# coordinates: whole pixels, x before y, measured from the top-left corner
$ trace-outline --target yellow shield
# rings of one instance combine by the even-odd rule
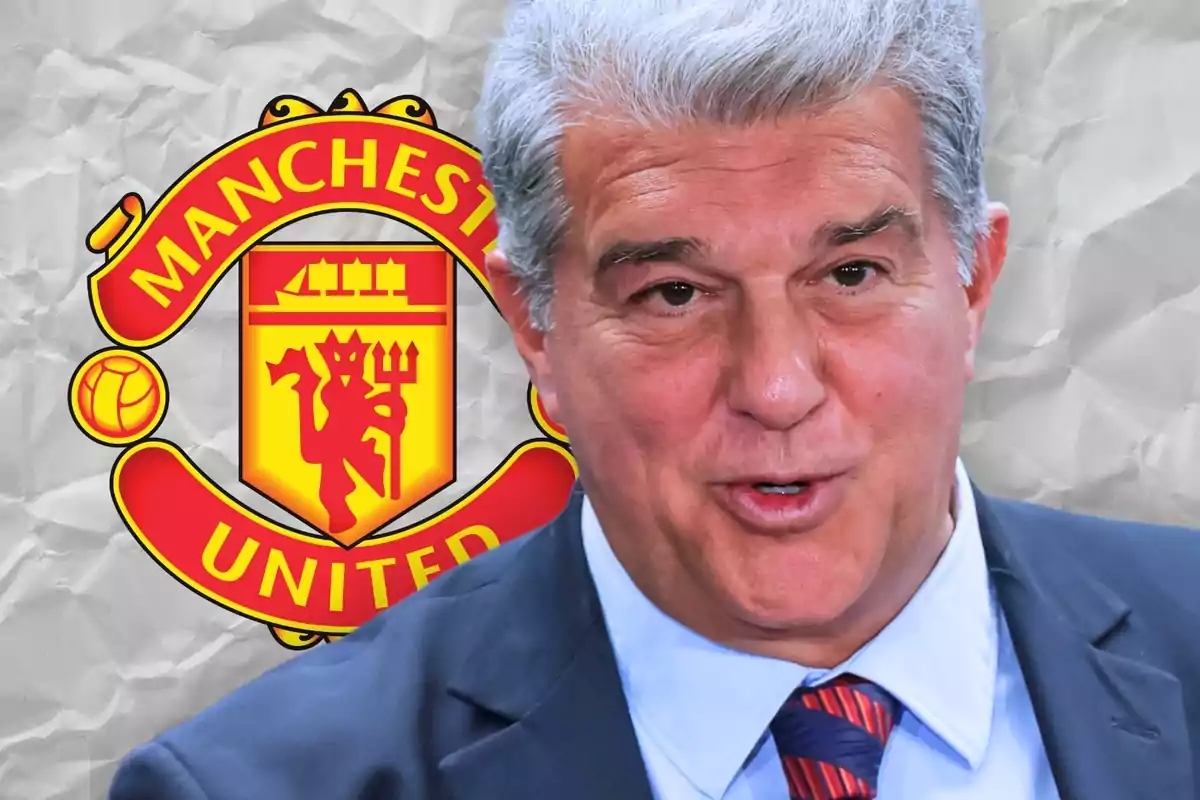
[[[258,245],[241,259],[241,481],[348,548],[455,480],[455,263],[452,255],[434,244],[351,245],[347,244]]]

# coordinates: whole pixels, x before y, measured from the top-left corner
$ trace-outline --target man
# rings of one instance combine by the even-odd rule
[[[489,68],[481,112],[486,173],[495,187],[502,242],[487,264],[498,302],[549,412],[567,427],[580,468],[580,489],[549,527],[460,567],[342,641],[296,658],[130,756],[114,779],[112,800],[428,798],[499,799],[1000,798],[1113,800],[1198,798],[1194,775],[1200,740],[1200,536],[1188,530],[1106,521],[990,498],[974,490],[957,455],[963,394],[1009,230],[1007,211],[984,200],[981,148],[982,110],[978,18],[967,0],[530,0],[520,4]]]

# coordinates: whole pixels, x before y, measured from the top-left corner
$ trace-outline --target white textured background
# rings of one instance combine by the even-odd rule
[[[139,191],[149,203],[207,152],[255,126],[263,106],[278,93],[296,94],[324,108],[343,87],[357,88],[369,104],[413,92],[431,102],[441,127],[469,139],[487,41],[501,29],[504,3],[491,0],[0,0],[0,800],[102,799],[116,761],[125,751],[290,655],[263,629],[190,593],[149,559],[120,524],[106,488],[115,451],[86,441],[70,421],[65,392],[73,369],[104,341],[88,310],[84,276],[99,264],[83,247],[84,235],[126,191]],[[1000,494],[1127,518],[1200,524],[1200,342],[1200,83],[1200,1],[1183,0],[985,0],[989,37],[989,178],[992,194],[1014,210],[1014,245],[987,328],[979,377],[970,393],[963,456],[982,487]],[[237,299],[233,281],[226,280],[181,335],[155,351],[173,394],[163,431],[240,500],[268,514],[279,513],[236,484]],[[514,444],[535,432],[524,411],[525,376],[501,322],[473,284],[460,276],[459,493],[487,473]],[[413,239],[401,226],[366,216],[341,215],[294,226],[275,238]]]

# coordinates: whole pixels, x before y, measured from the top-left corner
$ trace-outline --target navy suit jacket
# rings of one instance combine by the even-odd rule
[[[562,515],[551,525],[461,565],[340,641],[297,656],[129,755],[116,773],[109,800],[485,800],[651,800],[649,784],[582,548],[578,489]],[[1184,800],[1199,797],[1193,778],[1200,756],[1200,531],[1112,521],[989,498],[975,491],[989,567],[1027,681],[1056,781],[1064,800]]]

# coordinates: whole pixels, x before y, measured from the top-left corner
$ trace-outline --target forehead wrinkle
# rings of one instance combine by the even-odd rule
[[[861,130],[806,128],[798,136],[769,139],[770,147],[756,147],[756,132],[744,128],[724,129],[679,131],[598,126],[573,132],[577,136],[569,149],[572,164],[581,164],[568,170],[580,213],[573,220],[595,245],[596,222],[615,212],[621,220],[629,221],[620,207],[629,205],[628,213],[666,213],[676,203],[684,211],[696,208],[746,210],[759,192],[751,186],[738,193],[726,192],[688,191],[687,183],[697,174],[730,175],[761,173],[766,195],[783,182],[815,198],[800,213],[809,223],[790,213],[778,222],[783,226],[804,225],[803,233],[779,230],[787,239],[807,237],[826,222],[857,222],[886,205],[900,205],[920,211],[927,210],[919,176],[905,176],[914,170],[903,157],[870,136],[876,127],[887,134],[887,126],[873,125]],[[723,163],[721,153],[733,154],[749,163]],[[672,230],[671,235],[688,235],[695,231]],[[809,252],[809,241],[803,241],[798,251]],[[707,235],[716,231],[704,231],[712,247],[721,246]]]
[[[773,170],[803,158],[803,150],[812,149],[798,141],[794,147],[781,154],[765,153],[751,141],[735,140],[704,133],[644,130],[641,136],[629,136],[601,137],[602,141],[612,145],[618,152],[595,175],[594,184],[617,185],[640,173],[651,173],[674,168],[676,174],[685,175],[701,172],[728,173],[747,173],[765,170]],[[732,164],[722,160],[722,154],[744,154],[756,159],[757,163]],[[655,139],[656,132],[668,141]],[[589,131],[584,135],[599,134],[599,131]],[[745,132],[738,128],[732,135]],[[771,160],[757,160],[766,157]]]
[[[618,170],[611,178],[604,177],[603,170],[592,185],[596,188],[586,203],[587,215],[593,219],[611,206],[637,200],[654,200],[656,195],[661,195],[661,202],[653,205],[659,206],[676,199],[671,193],[685,191],[681,186],[688,178],[700,175],[736,175],[764,173],[763,178],[767,183],[783,179],[780,168],[800,160],[800,155],[787,155],[764,163],[743,165],[698,163],[689,160],[690,153],[673,153],[647,163],[650,159],[639,159],[639,163]],[[744,202],[734,195],[701,193],[684,198],[691,204],[722,208]]]
[[[837,144],[818,157],[811,153],[816,148],[811,144],[796,145],[795,151],[755,163],[736,164],[724,163],[716,160],[705,163],[697,160],[695,152],[679,152],[677,148],[655,148],[653,153],[644,151],[627,163],[621,159],[600,171],[592,185],[602,189],[593,197],[593,201],[600,200],[602,195],[634,185],[629,197],[637,197],[675,188],[682,178],[705,174],[721,175],[762,174],[765,182],[785,180],[783,168],[795,165],[805,174],[802,180],[825,184],[831,171],[842,173],[838,179],[844,179],[846,173],[868,178],[884,173],[908,184],[896,157],[885,148],[863,139],[848,143],[837,139]],[[883,158],[863,158],[865,149]],[[738,145],[738,149],[748,150],[754,155],[761,155],[749,146]]]

